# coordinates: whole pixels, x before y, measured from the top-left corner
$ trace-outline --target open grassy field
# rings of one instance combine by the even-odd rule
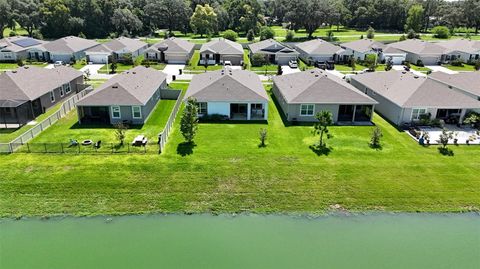
[[[425,211],[434,212],[480,210],[479,147],[473,146],[452,147],[455,157],[440,156],[436,147],[420,147],[406,134],[397,130],[376,114],[373,122],[383,130],[383,148],[378,150],[371,149],[368,144],[373,127],[331,127],[331,134],[335,137],[327,142],[331,149],[330,154],[319,156],[308,147],[318,139],[312,135],[310,126],[286,126],[274,102],[270,102],[268,124],[263,122],[251,123],[233,122],[200,124],[194,147],[184,144],[177,121],[171,138],[163,155],[131,155],[17,154],[0,156],[0,216],[39,215],[83,215],[167,212],[197,212],[322,213],[334,207],[355,211]],[[267,148],[259,147],[258,135],[260,128],[268,128]]]

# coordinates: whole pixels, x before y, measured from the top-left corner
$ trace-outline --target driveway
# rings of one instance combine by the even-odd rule
[[[300,69],[298,68],[291,68],[291,67],[287,65],[283,65],[285,66],[282,66],[283,75],[289,74],[296,73],[300,72]]]
[[[90,64],[81,68],[79,71],[84,72],[88,70],[89,70],[90,74],[93,75],[97,75],[99,70],[105,65],[103,64]]]
[[[432,72],[443,72],[449,74],[458,74],[459,72],[451,70],[442,66],[425,66],[428,68],[432,70]]]
[[[427,74],[422,72],[411,69],[410,68],[410,72],[418,76],[425,77],[427,76]],[[405,71],[404,66],[402,65],[396,65],[391,68],[394,70],[401,71]]]
[[[48,65],[43,68],[49,69],[53,69],[54,67],[55,69],[54,64],[48,64]]]
[[[346,75],[340,72],[341,71],[333,70],[326,70],[327,73],[338,77],[343,79]]]

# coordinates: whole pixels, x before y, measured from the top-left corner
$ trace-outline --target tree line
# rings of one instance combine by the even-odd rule
[[[255,35],[260,34],[263,25],[283,25],[293,30],[305,29],[311,38],[315,31],[322,26],[342,26],[364,30],[372,27],[378,30],[401,32],[413,31],[418,33],[439,25],[445,26],[452,30],[461,27],[473,29],[477,34],[480,27],[480,0],[462,0],[453,2],[442,0],[272,0],[81,0],[0,0],[0,36],[3,37],[4,28],[14,28],[18,24],[34,37],[56,38],[68,35],[84,36],[88,38],[103,38],[117,36],[145,36],[154,35],[157,29],[166,29],[171,36],[175,30],[184,33],[193,32],[202,35],[214,35],[220,31],[230,29],[240,33]]]

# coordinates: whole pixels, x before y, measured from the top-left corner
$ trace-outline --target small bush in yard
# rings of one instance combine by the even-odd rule
[[[433,28],[432,31],[434,35],[434,37],[442,39],[448,39],[451,35],[450,31],[447,27],[443,26],[437,26]]]
[[[475,63],[474,67],[476,71],[479,71],[480,69],[480,60],[477,60]]]
[[[246,35],[248,41],[254,41],[255,37],[255,34],[253,30],[251,28],[249,31],[248,29],[247,35],[247,37]]]
[[[459,59],[458,59],[451,61],[451,65],[454,66],[462,67],[464,66],[463,62]]]
[[[375,127],[372,133],[372,135],[370,143],[370,147],[376,149],[380,149],[381,147],[381,139],[383,136],[383,134],[380,128],[379,127]]]
[[[439,147],[439,152],[443,155],[449,156],[453,156],[454,154],[452,150],[447,147],[450,140],[454,138],[454,133],[445,128],[444,128],[437,141],[440,145],[441,143],[441,147]]]
[[[127,126],[122,123],[119,123],[114,125],[115,127],[115,136],[119,142],[120,145],[123,145],[126,136],[126,132],[128,128]]]
[[[231,30],[226,30],[223,34],[223,38],[231,41],[236,41],[238,37],[238,35],[235,31]]]
[[[199,119],[198,116],[198,108],[197,103],[195,98],[189,98],[186,105],[181,119],[180,126],[180,130],[187,143],[194,143],[194,138],[197,132]]]
[[[287,31],[287,32],[285,40],[288,42],[289,42],[293,41],[295,36],[295,32],[292,30],[291,30]]]

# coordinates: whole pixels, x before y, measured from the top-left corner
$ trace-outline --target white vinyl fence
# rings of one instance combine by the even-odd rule
[[[182,95],[180,91],[180,94],[178,95],[176,103],[163,130],[159,135],[159,152],[162,153],[166,144],[170,133],[176,118],[179,110],[181,106],[183,97],[183,93]]]
[[[69,112],[75,108],[75,104],[83,97],[94,89],[90,86],[70,98],[63,103],[59,110],[58,110],[50,116],[27,131],[15,139],[8,143],[0,143],[0,153],[12,153],[18,148],[37,136],[44,130],[49,127],[63,117]]]

